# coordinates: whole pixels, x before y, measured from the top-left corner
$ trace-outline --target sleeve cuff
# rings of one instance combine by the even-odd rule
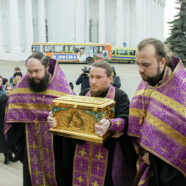
[[[111,131],[123,131],[125,122],[126,121],[122,118],[113,118],[115,119],[110,119],[111,125],[109,129]]]

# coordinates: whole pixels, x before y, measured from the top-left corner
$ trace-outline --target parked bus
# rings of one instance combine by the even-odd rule
[[[32,48],[32,53],[38,52],[42,52],[46,54],[48,56],[55,59],[59,62],[65,62],[84,63],[91,63],[99,61],[108,60],[106,59],[111,60],[111,53],[112,51],[111,44],[85,43],[33,43]]]
[[[112,56],[111,61],[114,62],[122,62],[131,63],[135,63],[136,58],[135,56],[136,50],[135,48],[119,47],[114,47],[112,50]]]

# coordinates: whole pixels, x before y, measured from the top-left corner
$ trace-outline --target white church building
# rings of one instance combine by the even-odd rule
[[[19,60],[26,59],[31,53],[31,46],[33,42],[79,42],[110,43],[114,46],[119,46],[136,47],[140,40],[149,37],[154,37],[163,41],[164,33],[164,14],[165,0],[0,0],[0,60]]]

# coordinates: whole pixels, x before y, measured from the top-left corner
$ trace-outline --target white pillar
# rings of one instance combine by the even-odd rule
[[[99,43],[105,43],[105,0],[99,0]]]
[[[26,52],[31,52],[31,46],[33,42],[33,25],[32,10],[32,1],[30,0],[25,0],[25,34],[26,38],[25,36],[26,40]]]
[[[153,24],[154,26],[153,19],[154,15],[153,14],[153,10],[154,6],[153,8],[153,1],[155,0],[151,0],[149,1],[150,5],[150,37],[153,37]]]
[[[123,23],[123,0],[117,0],[116,11],[116,46],[122,46],[124,41],[123,40],[124,31],[122,21]]]
[[[135,21],[136,28],[135,28],[136,44],[136,45],[142,40],[143,34],[142,24],[141,22],[143,21],[142,12],[143,7],[142,6],[141,0],[136,0],[135,8],[135,12],[136,16]]]
[[[157,1],[159,0],[156,0],[155,3],[155,30],[156,34],[155,32],[155,38],[159,39],[157,38],[159,38],[159,34],[158,29],[159,25],[158,25],[157,21],[159,21],[158,8],[158,2]]]
[[[131,5],[131,14],[130,12],[131,20],[131,24],[132,22],[131,27],[132,29],[130,34],[131,34],[130,38],[131,36],[131,47],[135,47],[136,45],[136,40],[135,36],[136,38],[135,33],[136,33],[135,30],[135,17],[136,19],[135,10],[135,0],[131,0],[133,1],[130,1]]]
[[[145,0],[141,0],[141,20],[140,18],[142,33],[141,31],[142,36],[141,34],[141,39],[142,39],[146,38],[146,34],[147,24],[146,26],[147,22],[146,24],[147,20],[147,12]]]
[[[163,26],[161,27],[162,37],[162,42],[164,40],[164,7],[165,5],[162,1],[161,8],[161,14],[162,24]]]
[[[3,43],[3,32],[2,19],[2,9],[1,0],[0,3],[0,53],[3,53],[4,52]]]
[[[39,38],[39,42],[46,42],[46,36],[45,21],[45,11],[44,0],[38,0],[38,30],[39,28],[38,32]]]
[[[123,16],[119,18],[119,25],[120,23],[123,30],[121,31],[123,31],[122,36],[123,34],[123,41],[126,42],[126,46],[129,47],[130,45],[129,41],[130,41],[131,28],[130,25],[131,20],[130,13],[129,13],[131,9],[130,8],[130,1],[132,0],[125,0],[123,4],[122,15]]]
[[[80,0],[82,1],[76,0],[76,7],[75,5],[76,9],[76,42],[85,42],[85,26],[86,22],[85,9],[85,0]]]
[[[155,31],[156,27],[155,18],[156,17],[155,10],[155,0],[152,0],[152,20],[153,24],[152,31],[152,36],[155,37]]]
[[[89,42],[89,25],[90,27],[89,23],[89,19],[90,15],[89,17],[90,10],[89,9],[90,5],[89,4],[89,0],[86,0],[85,3],[85,8],[86,6],[85,11],[85,13],[86,17],[85,15],[86,21],[86,23],[85,28],[86,26],[85,30],[86,34],[84,35],[86,35],[85,39],[86,37],[86,42]]]
[[[11,49],[11,53],[16,53],[21,52],[20,48],[20,44],[19,27],[18,10],[18,1],[16,0],[9,0],[9,7],[10,23],[10,37]]]

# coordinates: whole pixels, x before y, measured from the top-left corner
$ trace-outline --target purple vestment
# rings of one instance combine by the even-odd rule
[[[185,115],[186,111],[185,106],[186,75],[183,64],[177,58],[173,58],[174,65],[174,69],[173,71],[168,67],[165,68],[164,75],[161,84],[157,86],[153,87],[149,86],[146,82],[142,81],[139,86],[132,100],[130,105],[129,120],[128,135],[133,137],[134,142],[136,150],[139,155],[139,158],[137,164],[137,168],[136,185],[148,185],[148,179],[151,175],[150,170],[148,165],[143,162],[142,157],[145,151],[147,151],[153,154],[178,170],[186,176],[186,161],[185,157],[186,153],[186,119]]]
[[[27,79],[29,74],[26,74],[18,85],[12,92],[9,98],[7,107],[5,133],[11,127],[11,123],[19,124],[21,123],[25,123],[25,127],[27,150],[28,162],[32,185],[57,185],[56,181],[55,172],[55,167],[53,145],[53,135],[49,133],[49,127],[47,123],[47,119],[48,115],[51,110],[51,104],[52,100],[65,94],[71,94],[72,92],[68,83],[61,69],[59,64],[54,60],[50,58],[50,64],[49,71],[52,76],[47,90],[43,92],[32,92],[29,88]]]
[[[98,144],[89,142],[85,142],[84,144],[80,145],[76,145],[76,148],[74,157],[73,178],[73,185],[76,186],[87,186],[96,185],[103,186],[104,184],[106,174],[108,159],[108,149],[104,148],[102,144]],[[111,119],[112,125],[111,130],[114,131],[119,131],[123,130],[124,126],[124,119],[120,118],[114,118],[116,119]],[[106,96],[107,98],[114,99],[115,95],[115,88],[112,86],[110,86],[109,90]],[[87,96],[91,96],[90,91],[85,95]],[[119,148],[118,145],[117,148]],[[121,153],[119,150],[118,153],[120,152]]]

